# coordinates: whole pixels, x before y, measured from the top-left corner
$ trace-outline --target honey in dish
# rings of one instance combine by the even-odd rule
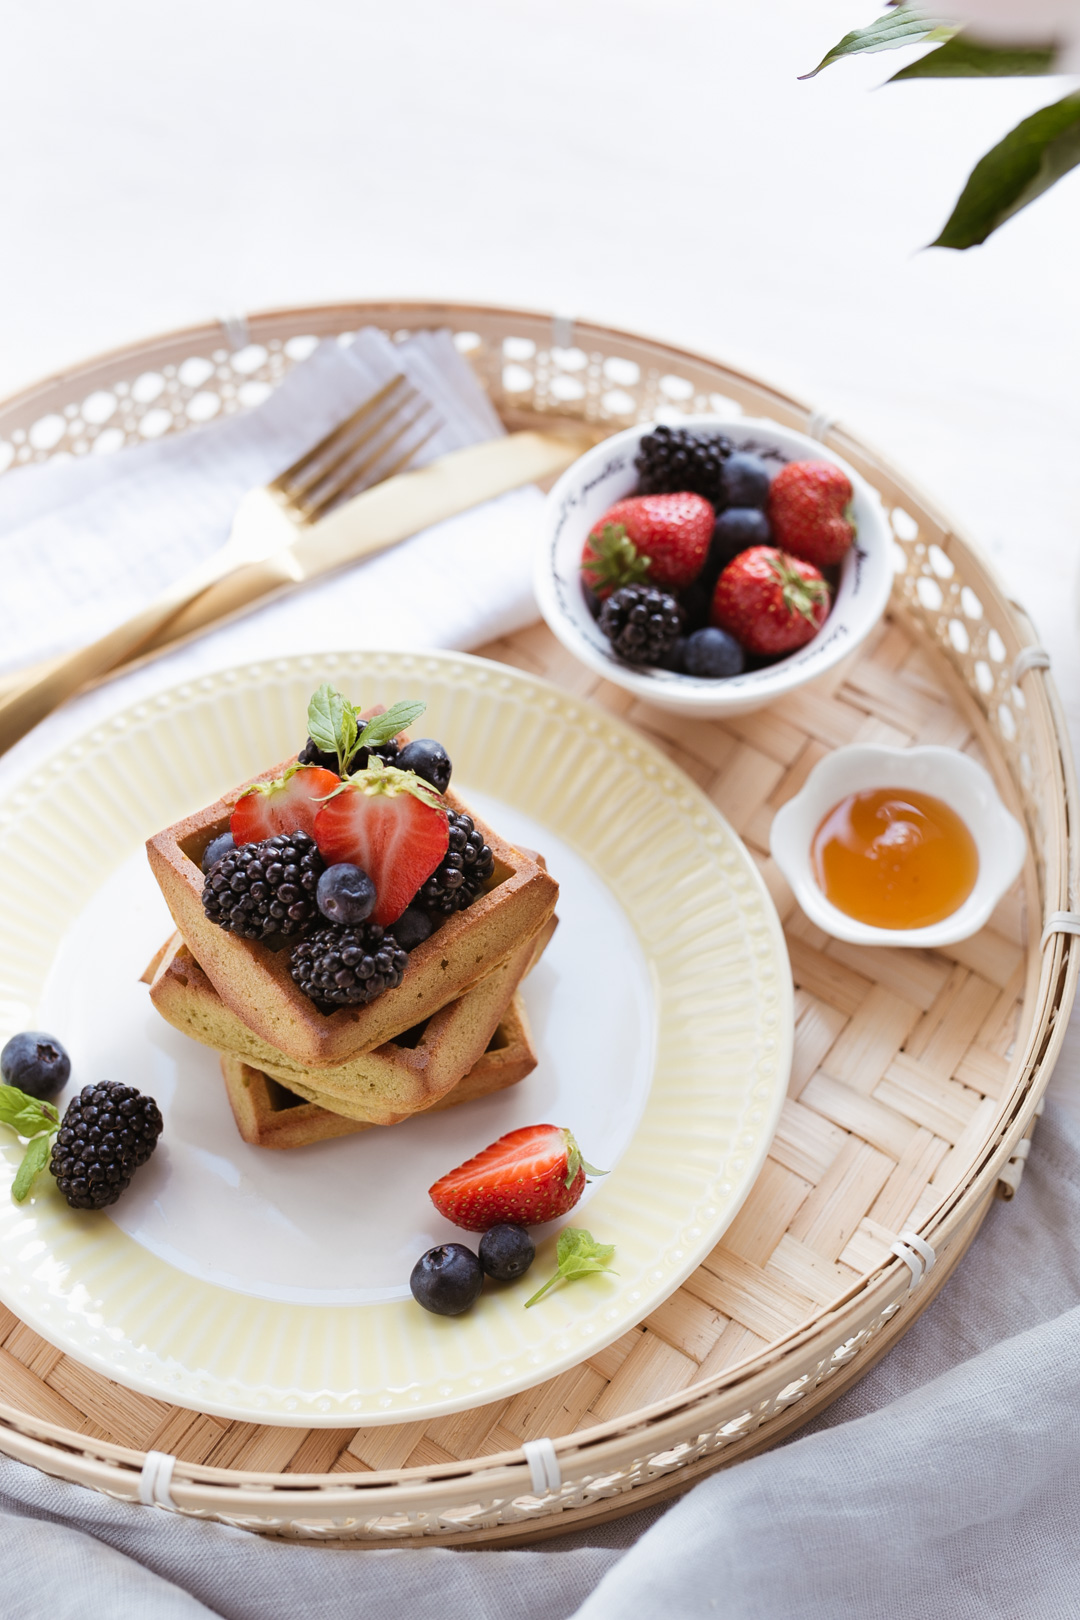
[[[918,790],[883,788],[851,793],[829,811],[813,836],[811,854],[816,880],[831,904],[865,925],[894,929],[910,929],[935,924],[955,912],[971,893],[979,871],[978,852],[971,832],[954,810],[939,799]]]

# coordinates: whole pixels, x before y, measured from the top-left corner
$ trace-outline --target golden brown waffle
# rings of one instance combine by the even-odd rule
[[[212,805],[160,832],[147,843],[149,861],[182,937],[222,1001],[261,1040],[304,1069],[332,1068],[376,1048],[433,1015],[503,961],[553,915],[559,887],[535,859],[504,842],[450,792],[445,796],[451,809],[470,814],[494,854],[495,868],[488,888],[468,909],[449,918],[431,937],[413,950],[403,982],[366,1006],[341,1008],[326,1016],[303,994],[290,977],[287,954],[228,933],[206,918],[202,906],[203,875],[199,863],[208,843],[226,829],[241,787]],[[265,780],[283,772],[282,764],[253,780]]]
[[[278,1081],[232,1054],[222,1054],[220,1062],[229,1100],[240,1135],[249,1144],[274,1149],[290,1149],[375,1128],[371,1123],[349,1118],[291,1092]],[[466,1076],[425,1112],[438,1112],[508,1088],[527,1076],[536,1066],[537,1058],[521,996],[515,993],[487,1048]]]
[[[522,978],[538,960],[556,928],[554,917],[465,993],[402,1036],[334,1068],[310,1070],[259,1039],[222,1000],[178,934],[155,958],[144,978],[150,975],[151,999],[161,1015],[183,1033],[224,1054],[234,1056],[302,1097],[313,1098],[342,1115],[370,1124],[390,1125],[429,1107],[454,1088],[484,1054]]]

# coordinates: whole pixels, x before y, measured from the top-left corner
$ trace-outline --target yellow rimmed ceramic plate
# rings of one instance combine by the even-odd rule
[[[311,1427],[424,1419],[495,1400],[552,1377],[619,1337],[657,1307],[702,1261],[733,1218],[764,1160],[786,1088],[792,1049],[792,986],[780,924],[749,854],[709,801],[663,754],[608,714],[525,674],[464,655],[367,652],[283,659],[213,674],[118,715],[43,768],[0,806],[0,1038],[24,1027],[46,1028],[67,1044],[75,1066],[67,1096],[91,1080],[121,1079],[157,1096],[167,1123],[159,1150],[111,1212],[72,1212],[45,1175],[29,1204],[15,1207],[7,1191],[21,1152],[7,1132],[0,1150],[0,1298],[42,1336],[77,1359],[146,1394],[228,1418]],[[309,694],[325,678],[365,705],[423,696],[429,709],[417,731],[441,738],[454,760],[454,788],[506,837],[542,851],[561,886],[559,932],[524,989],[541,1062],[512,1090],[426,1119],[282,1154],[246,1146],[235,1133],[214,1055],[162,1024],[138,976],[171,925],[142,853],[143,839],[299,746]],[[438,1217],[425,1192],[436,1177],[511,1128],[543,1121],[572,1127],[589,1161],[607,1168],[568,1220],[616,1246],[616,1273],[564,1284],[527,1312],[523,1302],[554,1268],[555,1228],[543,1229],[536,1266],[516,1285],[490,1285],[467,1317],[428,1316],[409,1297],[408,1274],[419,1253],[439,1240],[475,1241]]]

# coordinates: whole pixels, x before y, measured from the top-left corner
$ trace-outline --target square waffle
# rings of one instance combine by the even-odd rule
[[[553,915],[559,887],[536,859],[502,840],[475,815],[471,817],[493,852],[495,867],[488,887],[469,908],[447,919],[428,940],[413,949],[403,982],[365,1006],[345,1007],[324,1015],[299,989],[289,974],[288,953],[228,933],[207,918],[203,912],[201,858],[211,840],[228,829],[229,818],[243,787],[159,833],[147,842],[148,858],[179,932],[223,1003],[262,1041],[304,1069],[333,1068],[374,1049],[431,1016],[504,961]],[[451,791],[444,795],[451,809],[473,815]],[[281,774],[284,764],[252,780],[265,780]]]
[[[457,1086],[486,1052],[520,982],[542,954],[557,924],[553,918],[459,997],[395,1039],[333,1068],[310,1070],[260,1039],[221,999],[188,948],[176,935],[148,967],[151,998],[159,1013],[181,1032],[226,1055],[234,1056],[296,1094],[353,1119],[370,1124],[389,1125],[429,1107]]]
[[[372,1123],[350,1118],[293,1093],[278,1081],[233,1054],[221,1054],[221,1067],[229,1100],[240,1135],[249,1144],[274,1149],[294,1148],[375,1128]],[[537,1058],[522,1000],[516,992],[486,1049],[464,1078],[423,1112],[438,1112],[511,1087],[536,1067]]]

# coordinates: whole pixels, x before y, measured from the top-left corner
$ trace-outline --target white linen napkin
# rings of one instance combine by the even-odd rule
[[[21,469],[0,479],[0,558],[5,628],[0,648],[0,672],[86,643],[120,622],[225,542],[237,503],[247,490],[272,478],[399,370],[434,405],[445,424],[416,457],[414,465],[504,432],[483,390],[446,332],[422,332],[397,345],[370,328],[347,343],[323,341],[261,406],[244,416],[104,457],[73,458]],[[102,716],[163,687],[229,663],[276,654],[377,646],[469,648],[529,623],[537,616],[530,580],[532,542],[543,497],[529,486],[439,524],[347,571],[314,583],[64,706],[0,760],[0,791]]]

